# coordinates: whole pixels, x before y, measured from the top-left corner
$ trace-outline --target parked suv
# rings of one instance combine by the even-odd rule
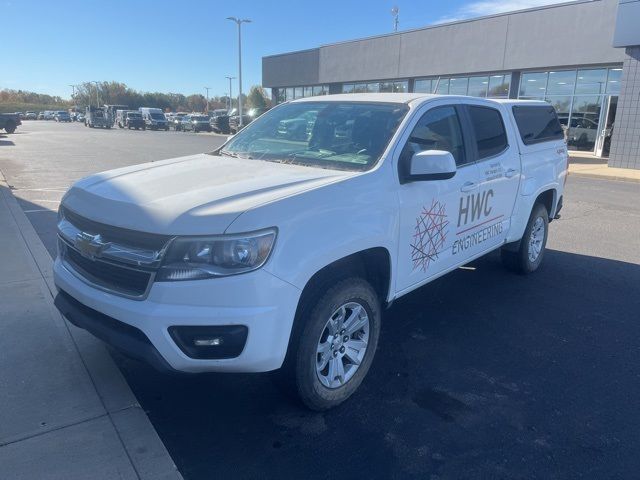
[[[188,115],[182,118],[181,127],[182,131],[192,131],[196,133],[203,131],[211,132],[211,127],[209,123],[209,117],[205,115],[199,115]]]
[[[70,114],[66,111],[56,111],[54,115],[54,120],[57,122],[66,122],[70,123],[71,119]]]
[[[126,128],[130,129],[135,128],[136,130],[141,129],[145,130],[146,128],[144,121],[140,112],[138,111],[121,110],[117,110],[116,115],[115,121],[119,128]]]
[[[229,116],[227,110],[223,109],[214,110],[211,114],[209,122],[213,132],[223,134],[229,134]]]
[[[58,226],[59,253],[54,266],[57,308],[71,321],[132,356],[148,362],[162,370],[192,372],[263,372],[280,369],[276,377],[311,409],[322,410],[339,405],[356,391],[372,365],[380,335],[383,309],[407,293],[491,251],[499,250],[505,267],[523,273],[535,272],[543,261],[550,223],[561,209],[569,155],[554,108],[543,101],[492,100],[466,97],[379,93],[307,98],[280,105],[246,127],[214,152],[117,169],[78,181],[62,198]],[[301,118],[313,121],[308,138],[287,139],[278,133],[283,121]],[[462,285],[466,302],[474,301],[474,292]]]

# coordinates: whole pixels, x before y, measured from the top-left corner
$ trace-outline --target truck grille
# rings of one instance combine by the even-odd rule
[[[99,223],[81,216],[61,206],[61,219],[58,224],[59,250],[61,259],[76,275],[98,288],[135,299],[143,299],[148,291],[159,265],[159,259],[164,247],[172,237],[164,235],[135,231]],[[87,248],[86,241],[79,243],[84,236],[95,237],[98,247],[95,251]],[[98,248],[104,244],[104,249]]]
[[[118,265],[100,260],[87,258],[83,256],[73,248],[65,243],[64,241],[60,241],[60,252],[63,259],[77,273],[93,284],[111,291],[133,297],[141,297],[145,294],[153,276],[153,272],[145,271]]]
[[[82,231],[94,234],[101,234],[105,240],[119,244],[137,247],[155,249],[161,249],[172,237],[167,235],[163,235],[136,231],[104,224],[90,220],[77,214],[65,207],[61,207],[61,213],[69,222]]]

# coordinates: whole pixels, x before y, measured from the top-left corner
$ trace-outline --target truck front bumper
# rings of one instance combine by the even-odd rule
[[[145,300],[133,300],[100,290],[88,284],[69,269],[57,258],[54,264],[54,279],[59,292],[55,304],[70,322],[88,331],[128,355],[142,360],[163,371],[172,370],[194,373],[203,372],[263,372],[278,369],[283,363],[301,290],[261,269],[247,274],[208,280],[154,283]],[[243,341],[239,353],[231,358],[203,358],[194,352],[194,345],[185,345],[185,336],[179,339],[175,332],[181,327],[191,327],[197,331],[207,331],[206,327],[219,327],[223,337],[243,331],[246,336],[233,337],[234,341]],[[208,347],[208,352],[215,351],[215,347]]]

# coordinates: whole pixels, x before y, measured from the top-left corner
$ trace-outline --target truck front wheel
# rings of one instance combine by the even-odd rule
[[[532,210],[528,223],[518,249],[514,250],[507,247],[501,248],[501,259],[503,264],[507,269],[524,274],[533,272],[537,270],[542,262],[544,255],[548,236],[549,218],[549,213],[544,205],[537,203]]]
[[[11,121],[8,121],[5,125],[5,131],[9,134],[13,134],[16,130],[16,124]]]
[[[375,291],[369,283],[361,278],[353,277],[338,282],[327,290],[325,294],[303,304],[299,310],[298,328],[294,328],[292,339],[292,348],[280,374],[289,385],[288,390],[295,392],[302,402],[310,409],[320,411],[329,409],[340,404],[349,398],[361,384],[371,365],[375,354],[381,326],[381,309],[379,300]]]

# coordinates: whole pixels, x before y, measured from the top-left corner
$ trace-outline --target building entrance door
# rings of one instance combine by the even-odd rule
[[[604,96],[603,103],[602,116],[600,122],[599,129],[599,133],[596,144],[595,151],[595,155],[599,157],[608,157],[610,149],[612,135],[614,127],[615,117],[617,109],[618,96],[616,95]]]

